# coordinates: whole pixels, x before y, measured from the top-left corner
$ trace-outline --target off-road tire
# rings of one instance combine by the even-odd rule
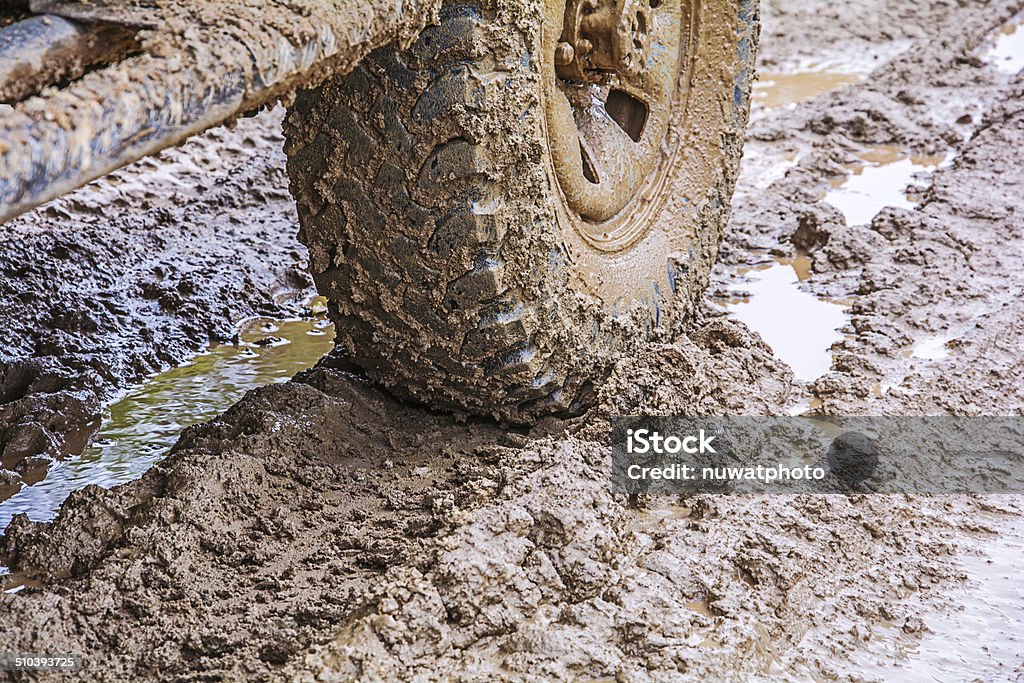
[[[438,25],[428,27],[409,48],[379,48],[350,73],[298,94],[286,120],[288,167],[312,274],[320,292],[328,298],[339,341],[368,374],[398,394],[441,407],[526,422],[540,414],[579,407],[616,358],[650,339],[663,339],[677,331],[705,290],[727,218],[746,126],[758,28],[756,0],[705,0],[696,4],[688,61],[680,71],[680,90],[663,151],[672,158],[653,216],[648,212],[640,239],[613,253],[595,248],[573,230],[548,157],[539,68],[542,9],[535,0],[465,0],[443,7]]]

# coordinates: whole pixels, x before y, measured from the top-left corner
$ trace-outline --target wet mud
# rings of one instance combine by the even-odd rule
[[[830,372],[802,390],[830,413],[955,414],[1018,414],[1023,404],[1018,381],[1020,313],[1015,278],[1023,220],[1019,213],[1021,82],[987,63],[993,41],[1021,11],[1015,2],[946,13],[939,5],[924,3],[899,8],[900,19],[878,37],[901,50],[860,85],[848,86],[799,105],[780,116],[759,118],[751,126],[747,149],[753,177],[771,178],[740,195],[719,265],[718,291],[724,298],[738,273],[757,264],[766,251],[783,258],[806,254],[813,274],[800,287],[822,298],[849,302],[850,321],[840,342],[831,348],[834,358]],[[901,164],[907,172],[881,177],[882,187],[856,187],[866,175]],[[949,38],[940,44],[919,40],[920,26],[932,26]],[[940,362],[919,357],[921,345],[945,349]],[[863,201],[829,203],[840,192],[861,194]],[[834,45],[859,45],[862,37],[837,35]],[[788,17],[797,26],[811,18],[794,9]],[[889,195],[886,202],[876,202],[878,193]]]
[[[845,54],[868,55],[874,65],[861,80],[755,114],[730,227],[705,305],[682,336],[620,361],[590,412],[570,420],[547,419],[528,429],[434,411],[397,401],[368,381],[338,351],[292,381],[252,391],[225,414],[185,432],[171,454],[134,483],[109,490],[91,486],[73,494],[52,524],[17,517],[0,540],[0,554],[13,571],[0,598],[0,637],[10,650],[82,652],[95,678],[274,680],[432,679],[611,680],[741,679],[912,680],[923,669],[957,680],[967,668],[986,681],[1020,676],[1014,566],[1023,529],[1020,497],[899,498],[882,496],[655,499],[638,508],[612,496],[607,483],[610,416],[641,413],[1019,414],[1024,406],[1020,281],[1024,220],[1018,207],[1024,171],[1024,84],[987,59],[998,32],[1023,9],[1010,0],[979,5],[867,2],[858,7],[790,1],[763,5],[762,69],[784,72],[802,63],[833,63]],[[273,286],[305,287],[289,269],[269,271],[267,263],[302,265],[288,202],[281,161],[262,148],[227,181],[206,168],[179,194],[153,193],[151,209],[179,230],[196,230],[196,214],[219,227],[234,215],[274,250],[239,296],[201,299],[184,314],[161,313],[161,326],[187,340],[162,362],[154,344],[108,355],[111,367],[142,366],[100,386],[120,388],[186,353],[261,305],[271,307]],[[766,266],[793,271],[780,286],[843,308],[823,366],[800,372],[741,320],[729,299],[760,297],[754,286]],[[826,197],[873,163],[880,145],[900,150],[895,159],[940,158],[908,183],[919,187],[865,219],[850,220]],[[55,326],[38,298],[11,315],[13,356],[26,359]],[[38,277],[29,291],[60,301],[63,295],[52,274]],[[91,226],[96,212],[69,202],[61,221]],[[38,211],[13,225],[43,241],[40,221],[58,220]],[[119,253],[99,263],[129,269],[133,253],[100,245],[94,253]],[[79,320],[96,299],[80,292],[63,319]],[[64,237],[79,250],[106,234],[94,230]],[[110,325],[109,347],[133,326]],[[183,258],[203,260],[209,242]],[[71,382],[84,365],[65,369]]]
[[[91,484],[108,488],[137,479],[168,453],[185,428],[211,419],[223,412],[250,390],[272,383],[286,382],[299,372],[309,369],[332,349],[334,336],[332,326],[318,300],[319,313],[290,320],[258,318],[245,323],[236,340],[217,344],[194,358],[147,379],[140,385],[134,386],[105,410],[98,430],[82,454],[62,458],[48,468],[44,465],[38,474],[39,482],[23,476],[24,484],[9,500],[0,500],[0,528],[6,528],[14,515],[24,513],[39,521],[51,520],[70,493]]]
[[[22,218],[0,226],[0,326],[4,330],[0,359],[0,458],[5,482],[16,482],[22,470],[80,452],[101,423],[103,405],[135,383],[185,361],[211,344],[233,341],[239,321],[255,316],[289,317],[298,313],[313,290],[305,269],[305,250],[295,239],[295,212],[284,171],[279,112],[243,120],[233,130],[223,129],[111,175]]]

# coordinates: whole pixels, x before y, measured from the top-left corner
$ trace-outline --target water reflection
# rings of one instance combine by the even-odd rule
[[[0,505],[0,530],[4,529],[15,514],[27,513],[32,520],[42,521],[52,519],[61,504],[71,492],[92,484],[108,488],[139,478],[154,464],[165,456],[184,428],[213,418],[235,403],[249,390],[271,383],[287,381],[296,374],[311,367],[333,347],[334,330],[329,321],[319,317],[305,320],[276,321],[263,319],[250,322],[242,333],[238,344],[217,346],[186,364],[155,376],[112,405],[95,439],[82,455],[55,463],[42,480],[21,490]]]
[[[837,208],[844,214],[848,225],[868,225],[884,207],[913,208],[919,201],[912,188],[908,188],[916,174],[932,172],[952,160],[952,155],[919,156],[908,154],[895,146],[880,146],[865,151],[858,155],[859,161],[849,167],[850,175],[832,180],[832,187],[823,200]]]
[[[1024,15],[1021,15],[1002,27],[996,32],[994,43],[984,56],[984,60],[1001,72],[1010,75],[1015,75],[1024,68]]]
[[[806,256],[799,256],[795,259],[783,259],[743,272],[750,281],[739,286],[747,295],[731,300],[726,306],[733,316],[758,333],[778,358],[791,367],[797,380],[811,382],[831,370],[832,357],[831,346],[842,339],[840,330],[847,322],[846,305],[817,297],[800,289],[799,283],[810,277],[810,262]]]

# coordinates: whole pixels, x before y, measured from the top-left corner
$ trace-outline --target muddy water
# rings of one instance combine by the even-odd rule
[[[879,146],[860,153],[858,162],[848,166],[849,176],[831,180],[833,188],[824,196],[824,201],[838,208],[844,215],[848,225],[861,225],[869,223],[884,207],[913,208],[918,202],[915,179],[924,181],[924,176],[953,160],[950,155],[918,156],[909,154],[894,146]]]
[[[810,260],[801,254],[794,259],[776,259],[764,265],[739,272],[749,281],[735,285],[734,291],[741,295],[729,300],[726,306],[732,315],[759,334],[772,349],[776,357],[790,365],[797,380],[810,382],[827,373],[832,366],[831,346],[842,339],[840,329],[847,324],[846,305],[841,302],[820,299],[800,288],[800,283],[810,277]]]
[[[821,63],[808,62],[793,70],[776,72],[768,71],[759,73],[759,79],[754,87],[753,102],[756,107],[767,109],[773,109],[806,101],[842,87],[862,82],[868,70],[831,62]]]
[[[934,615],[924,620],[929,632],[909,653],[909,661],[904,673],[929,669],[936,680],[995,680],[1024,674],[1020,668],[1024,662],[1024,586],[1019,580],[1019,563],[1024,554],[1024,518],[1018,517],[1010,524],[1006,524],[988,541],[967,550],[961,557],[968,584],[965,590],[955,597],[962,603],[951,615]],[[912,676],[889,675],[887,680],[914,680]],[[1007,671],[1014,661],[1018,664],[1015,672]]]
[[[947,345],[950,339],[945,337],[931,337],[918,342],[906,355],[911,358],[916,358],[926,360],[941,360],[949,357],[950,353],[949,349]]]
[[[1024,588],[1019,580],[1019,562],[1024,553],[1024,517],[1020,516],[1020,497],[1000,497],[1008,510],[1016,510],[1016,514],[1009,519],[998,520],[998,530],[989,539],[966,539],[958,555],[965,578],[964,584],[948,596],[954,606],[949,612],[924,614],[921,622],[922,638],[911,637],[894,624],[878,634],[866,651],[850,658],[862,680],[882,680],[894,683],[911,683],[922,680],[941,681],[974,681],[1019,680],[1024,664]]]
[[[811,277],[810,261],[804,254],[792,259],[774,257],[762,265],[736,271],[741,281],[729,288],[734,295],[724,303],[730,314],[759,334],[778,358],[791,367],[798,381],[811,382],[828,373],[832,363],[832,346],[843,339],[842,329],[848,322],[849,302],[819,298],[800,288],[799,284]],[[927,175],[952,161],[952,155],[919,156],[910,154],[895,146],[877,146],[859,153],[857,162],[849,165],[850,175],[835,179],[824,200],[840,210],[850,225],[867,224],[885,207],[913,208],[918,202],[917,196],[929,179]],[[949,356],[947,336],[923,339],[906,353],[907,357],[936,362]],[[802,403],[794,409],[799,412],[815,408],[811,403]],[[889,388],[883,382],[880,391]]]
[[[1001,72],[1010,75],[1015,75],[1024,68],[1024,15],[1020,15],[1012,21],[1000,28],[995,34],[993,43],[984,56],[984,60]]]
[[[215,417],[240,399],[246,391],[271,383],[287,381],[299,372],[311,367],[333,347],[334,328],[323,316],[322,299],[314,302],[312,318],[286,321],[258,319],[245,323],[237,344],[217,346],[188,363],[160,374],[133,390],[111,406],[96,437],[81,456],[56,463],[40,481],[25,487],[0,505],[0,529],[4,529],[15,514],[26,513],[32,520],[43,521],[52,519],[60,505],[72,491],[91,485],[109,488],[138,478],[165,455],[186,427]]]
[[[797,380],[810,382],[829,372],[832,361],[831,346],[842,339],[841,329],[848,323],[847,303],[818,298],[798,286],[811,276],[810,259],[802,254],[791,259],[776,258],[756,267],[736,270],[741,282],[729,288],[733,296],[724,302],[729,313],[759,334],[778,358],[791,367]],[[771,116],[780,109],[810,100],[837,89],[862,82],[874,66],[869,62],[860,63],[822,60],[802,62],[787,70],[761,71],[754,87],[752,117]],[[737,195],[742,198],[745,192],[761,191],[782,177],[800,161],[796,151],[780,155],[773,149],[762,150],[754,146],[745,153],[742,179]],[[803,404],[796,409],[802,412],[814,406]]]

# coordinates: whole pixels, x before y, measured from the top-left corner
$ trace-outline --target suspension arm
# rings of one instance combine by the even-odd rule
[[[137,28],[140,54],[90,73],[62,89],[51,89],[0,112],[0,223],[129,163],[179,143],[191,136],[290,94],[297,88],[313,86],[331,74],[347,72],[372,49],[395,40],[408,42],[434,17],[441,0],[271,0],[257,5],[239,0],[202,0],[193,2],[134,4],[126,0],[67,2],[48,0],[32,7],[79,20],[119,21]]]

